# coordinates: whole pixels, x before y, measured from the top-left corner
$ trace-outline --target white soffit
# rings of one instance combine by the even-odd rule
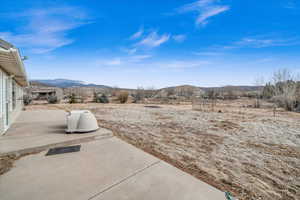
[[[16,81],[22,86],[27,86],[28,84],[26,73],[19,53],[17,49],[13,48],[8,49],[8,50],[0,48],[0,65],[8,74],[13,76]]]

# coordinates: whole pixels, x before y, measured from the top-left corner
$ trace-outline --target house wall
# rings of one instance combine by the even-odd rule
[[[15,120],[22,109],[23,107],[23,89],[17,82],[1,69],[1,65],[0,67],[0,135],[4,134],[4,133],[7,129]],[[6,119],[8,115],[8,126],[6,126]],[[8,99],[8,105],[7,107],[6,103]]]
[[[5,84],[5,80],[7,76],[6,75],[0,66],[0,135],[4,133],[5,129],[5,118],[4,120],[6,110],[5,105],[6,97]]]

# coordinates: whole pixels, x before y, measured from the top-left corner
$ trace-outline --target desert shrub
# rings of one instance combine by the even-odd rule
[[[69,98],[69,102],[70,104],[77,103],[83,103],[83,98],[80,96],[78,96],[73,93],[72,93],[70,97]]]
[[[248,98],[253,99],[254,99],[253,106],[253,108],[259,108],[261,107],[262,91],[258,90],[259,91],[254,91],[248,94],[250,94],[248,97]]]
[[[146,99],[152,98],[156,95],[157,91],[158,90],[156,90],[152,87],[145,89],[142,87],[138,87],[135,92],[131,94],[133,98],[133,102],[135,103],[143,101]]]
[[[293,111],[296,108],[297,104],[297,95],[298,97],[297,87],[298,83],[294,81],[292,75],[286,70],[282,70],[275,73],[274,78],[275,76],[274,80],[277,80],[274,85],[275,89],[275,94],[273,98],[272,99],[277,105],[289,111]]]
[[[234,100],[239,98],[239,94],[238,96],[237,92],[234,87],[230,86],[226,86],[222,88],[221,91],[218,92],[221,94],[218,94],[224,98],[222,99],[229,100]]]
[[[75,94],[73,92],[70,97],[69,102],[71,104],[76,103],[75,100],[76,102],[75,98]]]
[[[194,92],[193,88],[187,87],[181,87],[176,90],[178,91],[175,91],[179,97],[180,96],[185,97],[189,99],[190,98],[193,96]]]
[[[134,98],[133,102],[136,103],[140,101],[143,101],[145,97],[145,92],[144,88],[140,87],[139,86],[133,95],[133,100]]]
[[[96,92],[94,92],[93,95],[93,102],[96,102],[97,104],[97,99],[99,94]]]
[[[24,105],[29,105],[32,101],[32,97],[30,95],[26,94],[24,95],[23,96],[23,101]]]
[[[165,89],[168,97],[169,96],[175,95],[175,88],[173,87],[168,88]]]
[[[238,99],[239,98],[236,92],[232,90],[229,90],[227,95],[227,99],[232,100]]]
[[[296,105],[296,101],[291,98],[292,99],[285,97],[287,96],[281,95],[279,96],[275,96],[270,100],[273,102],[278,106],[283,108],[288,111],[293,111],[295,109]]]
[[[218,92],[216,91],[212,89],[213,90],[209,90],[204,93],[205,97],[207,97],[209,99],[216,99],[216,97],[220,94],[216,93]]]
[[[118,95],[120,91],[120,89],[116,86],[114,87],[109,89],[109,94],[114,97],[117,96],[118,96]]]
[[[109,103],[109,101],[108,97],[104,94],[96,94],[95,98],[95,102],[98,103]]]
[[[58,97],[54,95],[52,95],[47,98],[47,102],[50,104],[55,104],[59,102],[58,99]]]
[[[273,85],[269,82],[270,83],[267,83],[264,87],[262,92],[262,96],[264,99],[268,99],[272,98],[275,94],[275,86]]]
[[[288,111],[298,111],[300,106],[299,107],[300,97],[300,84],[299,79],[297,82],[295,78],[288,69],[282,69],[275,72],[274,73],[272,78],[273,80],[272,84],[271,82],[267,83],[263,89],[263,90],[262,94],[263,98],[270,99],[270,101],[275,103],[278,107],[281,107]]]
[[[129,94],[127,94],[129,93],[125,91],[121,91],[118,95],[118,101],[121,103],[126,103],[128,99]]]
[[[157,91],[154,87],[150,87],[144,90],[144,97],[147,98],[152,98],[156,95]]]
[[[260,108],[261,106],[260,99],[258,98],[256,98],[253,105],[254,108]]]
[[[258,98],[257,97],[257,93],[254,91],[249,91],[247,92],[246,92],[244,96],[249,98],[250,99]]]

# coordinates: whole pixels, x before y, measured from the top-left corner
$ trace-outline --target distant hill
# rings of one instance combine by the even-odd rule
[[[52,86],[41,82],[35,81],[30,81],[30,85],[32,86],[39,87],[52,87]]]
[[[215,87],[199,87],[191,85],[178,85],[180,86],[176,86],[163,88],[159,89],[161,90],[200,90],[198,89],[205,91],[214,90],[231,89],[235,91],[256,91],[260,89],[262,89],[263,86],[233,86],[227,85],[229,86]]]
[[[199,87],[194,86],[190,85],[182,85],[178,86],[170,87],[159,89],[157,95],[156,93],[156,97],[160,97],[175,96],[184,96],[201,95],[203,92],[203,90]]]
[[[163,88],[156,90],[163,96],[167,94],[165,93],[174,93],[175,95],[179,93],[188,93],[191,91],[198,93],[201,93],[205,91],[214,90],[230,89],[234,91],[246,92],[249,91],[256,91],[262,88],[262,86],[234,86],[212,87],[199,87],[191,85],[181,85],[179,86],[169,87]],[[105,88],[103,89],[112,88],[111,86],[92,84],[88,84],[82,81],[77,80],[61,79],[42,79],[40,80],[32,80],[29,82],[33,85],[38,86],[51,87],[51,86],[63,88],[76,87],[86,87]],[[135,89],[118,88],[124,90],[135,91]]]
[[[89,84],[86,83],[82,81],[77,80],[61,79],[43,79],[41,80],[31,80],[31,83],[38,84],[43,84],[49,86],[59,87],[61,88],[78,87],[89,87],[106,88],[112,88],[110,87],[105,85]]]
[[[262,86],[234,86],[214,87],[199,87],[191,85],[180,85],[178,86],[162,88],[158,90],[157,91],[156,97],[178,96],[185,96],[187,97],[195,95],[197,96],[201,95],[205,92],[212,90],[219,91],[228,91],[230,90],[236,92],[250,92],[257,91],[260,89],[262,89]]]

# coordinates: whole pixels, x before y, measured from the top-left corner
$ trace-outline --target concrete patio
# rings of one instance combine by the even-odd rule
[[[226,200],[224,193],[203,182],[160,160],[111,135],[110,131],[102,129],[96,132],[87,134],[65,135],[63,132],[65,125],[64,111],[56,110],[50,111],[29,111],[23,112],[19,119],[9,131],[6,136],[1,137],[0,142],[2,155],[11,152],[21,152],[25,149],[34,149],[35,147],[44,148],[42,152],[26,156],[15,162],[14,166],[11,170],[0,177],[0,188],[1,200],[16,200],[23,199],[38,200],[43,199],[47,200],[70,199],[74,200],[93,199],[97,200],[104,199],[113,200],[122,199],[139,200],[143,199],[148,200],[152,199],[187,200]],[[47,149],[53,145],[60,146],[64,146],[70,142],[81,144],[81,151],[72,153],[59,154],[50,156],[45,156]],[[84,137],[91,137],[88,141],[80,142]]]
[[[12,126],[8,130],[5,135],[0,137],[0,155],[3,155],[15,153],[21,154],[28,153],[45,149],[51,147],[90,141],[98,137],[111,137],[112,135],[111,131],[101,128],[98,131],[87,134],[65,134],[66,124],[66,112],[62,110],[32,110],[30,111],[23,111]]]

